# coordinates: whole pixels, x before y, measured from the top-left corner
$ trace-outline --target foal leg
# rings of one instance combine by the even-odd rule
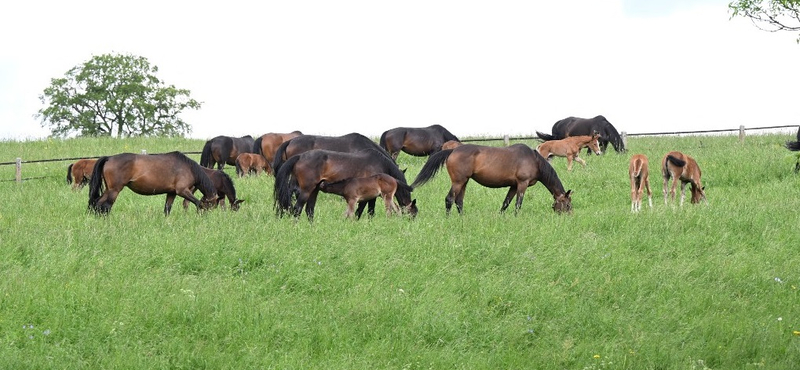
[[[584,169],[586,166],[586,162],[582,159],[578,157],[578,155],[577,154],[574,158],[574,160],[578,161],[582,166]]]
[[[637,198],[639,193],[637,190],[637,184],[638,178],[632,175],[630,176],[631,192],[631,212],[638,212],[639,208],[638,204],[637,203]]]
[[[644,185],[647,192],[648,198],[649,207],[651,208],[653,207],[652,198],[652,193],[649,180],[649,177],[645,177],[644,180]],[[641,195],[640,198],[641,199]],[[641,204],[641,200],[640,201]]]
[[[572,170],[572,164],[573,160],[572,156],[567,155],[567,170],[570,171]]]
[[[347,199],[347,207],[345,213],[345,218],[348,219],[352,219],[354,215],[357,201],[359,199],[355,198],[349,198],[351,199]]]
[[[685,182],[681,182],[680,189],[681,187],[680,194],[680,206],[682,206],[684,202],[685,198],[685,190],[687,183]]]

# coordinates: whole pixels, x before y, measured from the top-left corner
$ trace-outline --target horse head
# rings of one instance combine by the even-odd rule
[[[204,210],[208,210],[213,208],[217,205],[218,195],[216,192],[212,192],[208,194],[203,196],[200,200],[201,204],[201,209]]]
[[[412,217],[416,217],[418,213],[418,209],[416,205],[416,199],[413,199],[408,205],[400,207],[403,214],[408,214]]]
[[[237,199],[233,201],[230,206],[232,211],[238,211],[240,207],[240,204],[244,202],[245,201],[241,199]]]
[[[601,134],[596,131],[595,130],[591,136],[591,140],[588,145],[588,146],[596,155],[600,155],[603,153],[600,149],[599,138],[600,140]]]
[[[554,196],[554,202],[552,207],[555,212],[560,214],[563,213],[571,213],[572,211],[571,198],[571,194],[572,190],[568,190],[566,193],[560,194]]]

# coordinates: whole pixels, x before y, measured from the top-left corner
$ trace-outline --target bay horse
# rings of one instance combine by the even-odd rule
[[[792,142],[793,141],[787,141],[785,145],[785,147],[791,151],[800,151],[800,128],[799,128],[796,136],[797,136],[796,141]],[[796,173],[800,172],[800,161],[798,161],[795,166],[794,172]]]
[[[293,156],[315,149],[321,149],[340,152],[356,152],[366,150],[372,150],[394,161],[386,151],[373,141],[366,136],[356,133],[351,133],[343,136],[330,136],[302,135],[289,140],[281,144],[276,151],[272,166],[274,172],[277,173],[283,163]]]
[[[540,144],[536,149],[549,163],[553,156],[567,157],[567,170],[571,172],[573,159],[579,162],[585,168],[586,162],[578,156],[582,148],[587,147],[597,155],[601,154],[598,142],[599,134],[596,133],[590,136],[583,135],[579,136],[571,136],[563,139],[557,140],[546,141]]]
[[[226,164],[235,165],[235,159],[242,153],[249,153],[253,151],[253,147],[254,139],[249,135],[237,138],[226,136],[218,136],[211,139],[206,142],[201,153],[200,164],[202,167],[212,168],[216,165],[218,170],[222,170]]]
[[[99,158],[94,168],[90,182],[89,201],[89,209],[98,214],[107,214],[113,205],[121,190],[126,187],[141,195],[152,195],[163,194],[167,195],[164,211],[165,215],[169,215],[174,198],[179,195],[193,203],[199,209],[207,209],[216,201],[217,193],[210,179],[198,164],[183,154],[177,151],[164,154],[143,155],[139,154],[125,153]],[[195,188],[201,191],[203,197],[200,201],[192,194]],[[105,191],[102,190],[105,183]]]
[[[510,187],[499,211],[504,212],[516,194],[515,215],[521,207],[526,189],[540,181],[554,197],[553,210],[558,213],[571,212],[571,190],[565,191],[561,182],[552,166],[536,151],[524,144],[515,144],[508,147],[495,147],[465,144],[453,149],[444,150],[430,156],[411,186],[415,188],[422,185],[435,176],[442,166],[446,165],[451,181],[451,187],[445,199],[446,212],[449,214],[454,202],[460,215],[463,213],[463,200],[467,183],[471,179],[486,187],[493,188]]]
[[[394,203],[393,198],[398,186],[405,186],[409,192],[412,190],[408,185],[398,183],[396,179],[384,173],[381,173],[366,177],[347,179],[331,183],[324,181],[320,182],[319,187],[322,192],[340,195],[346,200],[347,206],[345,217],[350,218],[354,215],[357,203],[381,197],[384,201],[387,217],[393,214],[400,214],[401,211],[398,205]]]
[[[455,148],[459,146],[463,145],[460,141],[454,140],[449,140],[442,145],[442,150],[454,149]]]
[[[667,204],[668,198],[668,185],[671,177],[673,179],[669,194],[674,201],[677,183],[681,181],[681,190],[680,205],[683,205],[685,196],[685,188],[686,184],[691,184],[691,203],[695,204],[706,200],[706,196],[704,192],[704,188],[701,183],[701,171],[695,160],[691,157],[678,151],[671,151],[665,155],[662,161],[663,187],[664,202]]]
[[[217,198],[212,207],[225,207],[225,200],[227,199],[232,211],[238,211],[243,200],[237,198],[236,191],[231,178],[228,174],[221,170],[217,170],[206,168],[201,166],[201,168],[209,178],[217,193]],[[183,208],[187,209],[190,201],[184,198],[183,204]],[[197,190],[196,189],[192,189],[193,193]]]
[[[253,153],[259,154],[264,157],[270,168],[268,173],[272,173],[271,165],[274,160],[276,151],[282,143],[298,136],[303,135],[301,131],[294,131],[290,133],[268,133],[259,137],[254,141],[253,148]]]
[[[629,168],[629,175],[631,187],[631,212],[639,212],[641,209],[642,198],[644,190],[646,189],[648,197],[649,208],[652,208],[652,193],[649,180],[648,158],[643,154],[636,154],[631,157]]]
[[[243,177],[254,172],[259,175],[263,172],[269,174],[272,172],[270,167],[266,160],[262,155],[253,153],[242,153],[236,158],[235,162],[236,172],[239,177]]]
[[[384,153],[374,150],[367,150],[351,153],[339,152],[328,150],[315,149],[290,157],[279,169],[275,174],[274,195],[274,202],[278,217],[288,213],[298,218],[304,209],[309,221],[313,220],[315,206],[321,182],[332,183],[352,178],[365,177],[383,173],[393,177],[398,183],[398,187],[394,195],[401,208],[406,209],[412,216],[417,214],[416,200],[411,198],[412,188],[403,185],[407,184],[404,174],[392,160]],[[355,215],[359,219],[366,202],[361,201]],[[293,205],[293,197],[296,193],[296,200]]]
[[[400,151],[402,151],[413,156],[427,156],[442,150],[442,145],[448,141],[460,141],[457,137],[440,125],[432,125],[424,128],[416,128],[400,127],[391,129],[386,131],[380,136],[379,145],[383,148],[396,160]]]
[[[97,159],[80,159],[68,166],[66,180],[68,184],[72,184],[72,190],[78,190],[88,183],[91,177],[92,171]]]
[[[537,136],[544,141],[563,139],[570,136],[591,135],[595,132],[600,133],[599,145],[604,153],[609,143],[612,144],[617,153],[621,153],[625,151],[624,143],[620,135],[614,126],[602,115],[599,115],[590,119],[574,117],[570,117],[557,121],[553,126],[551,131],[552,135],[545,134],[537,131]]]

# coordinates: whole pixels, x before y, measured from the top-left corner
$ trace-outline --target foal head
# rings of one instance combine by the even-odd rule
[[[571,196],[571,190],[569,190],[565,193],[554,196],[554,202],[552,206],[553,210],[557,213],[561,214],[562,213],[572,213]]]
[[[589,149],[593,151],[596,155],[601,155],[602,153],[600,149],[599,142],[600,134],[595,131],[591,136],[591,139],[588,144]]]

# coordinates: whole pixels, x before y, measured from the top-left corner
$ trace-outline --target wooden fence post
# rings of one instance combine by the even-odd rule
[[[503,139],[504,143],[505,146],[509,146],[510,144],[510,139],[508,135],[504,135]]]
[[[740,125],[739,128],[739,142],[742,143],[743,143],[745,136],[745,127],[744,125]]]
[[[628,147],[627,138],[627,133],[626,131],[622,131],[621,134],[622,143],[624,148],[626,148]]]
[[[16,158],[16,182],[20,183],[22,181],[21,172],[21,158],[17,157],[19,158]]]
[[[144,149],[142,149],[141,152],[142,155],[146,155],[147,153],[148,152]]]

